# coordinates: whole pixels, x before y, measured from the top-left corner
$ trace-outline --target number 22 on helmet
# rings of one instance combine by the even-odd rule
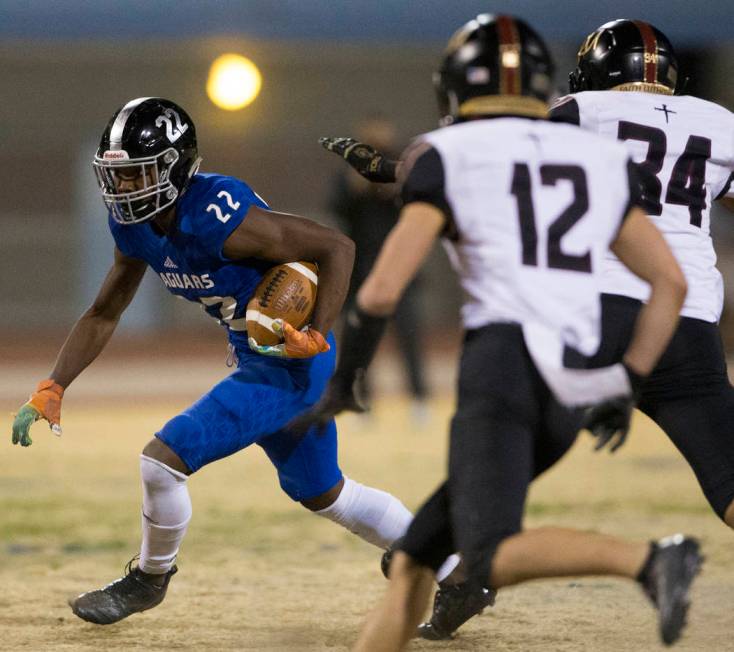
[[[93,164],[105,203],[114,219],[121,224],[133,224],[146,221],[170,207],[182,196],[201,161],[198,153],[194,123],[186,112],[174,102],[160,98],[137,98],[127,103],[115,112],[104,131]]]

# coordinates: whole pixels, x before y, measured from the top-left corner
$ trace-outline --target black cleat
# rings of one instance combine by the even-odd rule
[[[129,616],[134,613],[141,612],[155,607],[164,599],[171,576],[177,572],[175,564],[164,576],[148,574],[133,566],[134,557],[127,565],[123,577],[114,581],[103,588],[84,593],[68,602],[74,614],[86,621],[101,625],[112,624]]]
[[[457,629],[471,618],[481,613],[488,606],[494,605],[496,595],[496,591],[482,587],[471,587],[467,582],[457,585],[442,587],[435,594],[432,617],[429,622],[421,624],[418,628],[417,635],[422,638],[430,640],[445,640],[452,639]]]
[[[653,550],[644,570],[644,576],[640,579],[643,590],[660,612],[660,634],[663,642],[667,645],[672,645],[679,638],[686,623],[687,612],[690,604],[688,593],[694,578],[700,570],[703,558],[699,551],[699,544],[696,539],[677,534],[660,540],[654,545]]]

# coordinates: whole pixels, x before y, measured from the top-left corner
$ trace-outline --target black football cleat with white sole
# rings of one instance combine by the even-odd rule
[[[453,638],[456,630],[473,617],[483,612],[486,607],[494,605],[496,594],[495,590],[482,587],[472,586],[468,583],[462,583],[457,585],[440,587],[435,594],[431,620],[418,626],[417,635],[422,638],[429,640],[448,640]]]
[[[644,592],[659,611],[659,623],[661,639],[667,645],[671,645],[679,639],[686,624],[687,614],[690,602],[689,591],[695,577],[699,572],[704,559],[699,550],[699,542],[695,539],[676,534],[654,543],[652,552],[640,579]]]
[[[68,602],[74,614],[86,621],[100,625],[113,624],[133,614],[150,609],[158,605],[164,599],[170,579],[177,571],[175,564],[164,576],[145,573],[136,567],[132,568],[133,559],[126,566],[125,575],[100,589],[84,593]]]

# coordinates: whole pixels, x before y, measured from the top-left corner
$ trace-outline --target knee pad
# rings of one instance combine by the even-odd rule
[[[191,504],[187,488],[187,476],[148,456],[141,455],[140,465],[143,488],[142,539],[139,566],[146,573],[159,574],[168,572],[172,567],[192,514]]]
[[[140,466],[143,491],[143,515],[154,524],[167,527],[178,526],[188,523],[191,517],[192,509],[187,487],[187,476],[173,469],[160,461],[145,455],[140,455]]]

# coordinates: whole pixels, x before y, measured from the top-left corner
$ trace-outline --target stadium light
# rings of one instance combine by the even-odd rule
[[[261,73],[252,61],[243,56],[229,53],[221,55],[215,59],[210,68],[206,89],[210,100],[221,109],[232,111],[242,109],[254,101],[260,91],[262,83]]]

